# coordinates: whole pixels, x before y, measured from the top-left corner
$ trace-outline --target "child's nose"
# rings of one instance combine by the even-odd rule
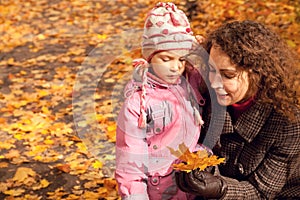
[[[182,68],[184,65],[183,61],[179,60],[175,60],[177,61],[174,61],[173,65],[171,67],[171,71],[179,71],[181,68],[182,70]]]

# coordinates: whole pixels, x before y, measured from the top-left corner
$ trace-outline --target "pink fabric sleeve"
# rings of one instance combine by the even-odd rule
[[[148,152],[148,146],[146,142],[146,130],[138,127],[139,103],[138,94],[136,93],[131,97],[130,97],[125,101],[123,106],[119,114],[118,119],[116,145],[116,168],[115,177],[118,183],[119,194],[126,199],[134,199],[135,197],[139,197],[139,199],[148,199],[146,179],[147,180]]]

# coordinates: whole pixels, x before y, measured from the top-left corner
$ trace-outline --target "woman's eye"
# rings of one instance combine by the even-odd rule
[[[223,73],[222,76],[228,79],[231,79],[236,77],[236,73]]]
[[[209,69],[209,72],[214,73],[216,72],[216,69],[210,64],[208,65]]]

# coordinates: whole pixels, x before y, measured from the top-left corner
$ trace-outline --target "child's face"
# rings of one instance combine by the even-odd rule
[[[184,56],[188,54],[188,50],[172,50],[168,51],[165,51],[157,53],[152,57],[151,62],[152,68],[156,76],[170,84],[176,84],[178,80],[184,71],[185,69],[186,61]]]

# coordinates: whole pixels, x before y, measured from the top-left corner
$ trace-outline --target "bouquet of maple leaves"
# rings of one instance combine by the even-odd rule
[[[218,165],[224,162],[225,158],[219,158],[215,155],[212,155],[205,150],[200,150],[196,152],[190,152],[187,146],[183,143],[182,142],[179,146],[179,150],[176,150],[176,151],[172,148],[168,147],[171,153],[172,154],[179,158],[182,162],[178,164],[173,164],[173,168],[176,170],[184,171],[189,172],[195,169],[205,170],[208,167]]]

